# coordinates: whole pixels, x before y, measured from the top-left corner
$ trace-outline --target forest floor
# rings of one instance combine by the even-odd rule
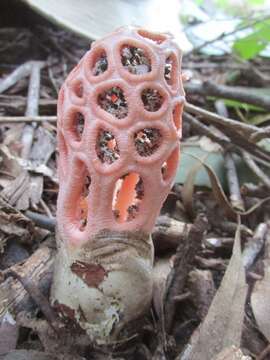
[[[270,199],[269,195],[270,183],[270,92],[269,59],[258,57],[248,62],[240,61],[232,55],[209,56],[193,51],[183,56],[182,69],[187,102],[183,113],[183,136],[181,146],[183,165],[178,171],[176,182],[163,207],[152,234],[155,248],[156,278],[152,309],[142,322],[135,336],[109,347],[99,347],[84,339],[71,340],[70,333],[61,337],[53,325],[57,320],[49,304],[49,296],[56,248],[54,231],[58,182],[56,167],[57,150],[56,135],[56,108],[58,92],[67,75],[89,48],[89,41],[50,24],[20,5],[12,16],[0,16],[0,182],[0,360],[33,359],[125,359],[130,360],[193,359],[270,359]],[[190,153],[193,161],[187,160]]]

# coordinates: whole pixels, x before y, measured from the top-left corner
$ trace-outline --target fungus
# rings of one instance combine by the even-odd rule
[[[178,137],[181,127],[181,99],[184,95],[180,81],[174,82],[174,76],[180,76],[173,67],[175,62],[169,59],[164,70],[164,61],[169,49],[178,55],[175,43],[165,35],[152,33],[137,29],[123,28],[96,42],[96,47],[88,52],[78,66],[79,71],[66,79],[59,96],[58,107],[59,173],[59,194],[57,206],[57,235],[58,249],[50,301],[61,316],[68,319],[68,324],[73,324],[73,331],[79,327],[87,333],[91,339],[99,343],[111,343],[118,339],[126,325],[144,315],[149,310],[152,299],[153,281],[152,269],[153,263],[153,248],[151,234],[156,218],[173,182],[179,156]],[[72,92],[65,92],[65,101],[61,100],[64,87],[72,82]],[[148,54],[152,54],[160,63],[155,64],[154,72]],[[177,87],[170,91],[163,77],[169,84]],[[91,66],[92,78],[83,74],[89,74],[89,63]],[[100,93],[96,93],[98,76]],[[136,48],[139,36],[141,45]],[[104,48],[113,50],[106,54]],[[115,51],[119,51],[119,56],[115,56]]]

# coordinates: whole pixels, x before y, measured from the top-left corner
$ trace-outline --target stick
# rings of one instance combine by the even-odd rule
[[[57,121],[57,116],[0,116],[0,123],[24,123],[22,122],[28,123],[35,122],[39,123],[46,122],[53,122],[53,123]]]
[[[30,80],[28,92],[27,105],[25,116],[37,116],[38,114],[39,99],[40,83],[40,72],[41,66],[40,62],[33,62],[32,67]],[[26,125],[23,130],[22,137],[22,146],[21,157],[24,159],[28,159],[31,149],[33,141],[35,129],[37,125],[34,121],[32,124]]]
[[[180,242],[183,241],[184,236],[188,233],[192,225],[191,224],[182,222],[169,217],[165,215],[160,215],[157,219],[155,226],[152,233],[152,237],[155,249],[155,251],[160,251],[161,253],[169,249],[176,249]]]
[[[262,198],[262,199],[267,197],[269,189],[264,185],[256,185],[252,183],[246,183],[241,186],[241,193],[245,196],[253,197]]]
[[[254,142],[254,143],[259,141],[265,138],[270,138],[270,126],[269,126],[262,128],[258,128],[256,133],[252,134],[250,140]]]
[[[252,158],[246,151],[242,151],[242,154],[243,158],[247,165],[255,174],[268,189],[270,189],[270,178],[263,172]]]
[[[206,118],[212,123],[210,124],[226,127],[230,127],[248,137],[258,130],[256,126],[243,123],[217,114],[206,110],[196,106],[187,102],[185,104],[185,110],[190,113],[197,115],[201,115]]]
[[[245,21],[241,26],[235,28],[231,31],[222,33],[214,39],[208,40],[199,45],[188,52],[187,55],[190,53],[195,53],[199,51],[201,49],[207,46],[223,39],[234,34],[238,33],[238,32],[253,26],[260,22],[261,22],[268,19],[269,17],[269,15],[265,15],[267,16],[261,16],[257,18],[253,19],[249,19],[249,21]]]
[[[200,84],[186,84],[185,89],[188,93],[195,94],[199,94],[203,96],[208,96],[208,95],[222,98],[234,100],[242,102],[256,106],[261,107],[267,110],[270,110],[270,96],[259,94],[252,93],[249,88],[245,87],[228,86],[224,85],[218,85],[210,81],[206,81]]]
[[[257,256],[261,250],[263,246],[265,241],[265,237],[268,230],[268,227],[266,223],[260,223],[257,227],[254,234],[253,238],[249,241],[247,243],[243,251],[242,256],[243,266],[245,267],[246,271],[252,266]]]
[[[0,81],[0,93],[4,92],[6,90],[17,83],[19,80],[29,75],[31,71],[32,67],[32,62],[30,61],[25,63],[20,66],[5,78]]]
[[[240,188],[237,171],[233,157],[231,153],[227,152],[226,152],[224,156],[224,162],[229,188],[230,196],[230,200],[233,208],[237,210],[244,211],[245,209],[244,203],[241,194]],[[228,111],[226,106],[223,100],[217,100],[219,101],[215,101],[215,107],[219,115],[223,116],[228,118]]]
[[[262,149],[254,144],[250,143],[246,138],[246,137],[236,132],[236,130],[230,127],[226,127],[220,124],[219,125],[215,124],[217,128],[220,127],[223,132],[227,132],[226,136],[232,140],[228,140],[224,135],[224,138],[215,134],[213,134],[209,128],[203,124],[202,124],[195,118],[190,115],[191,114],[184,113],[184,119],[191,123],[193,127],[197,129],[200,133],[205,135],[222,146],[225,150],[233,150],[239,152],[241,147],[243,148],[258,158],[270,162],[270,154],[266,151]]]
[[[40,308],[48,323],[58,335],[57,317],[48,300],[43,294],[38,287],[38,284],[34,284],[31,280],[28,279],[27,275],[23,276],[21,276],[20,272],[20,268],[18,268],[18,270],[11,269],[6,272],[7,276],[10,276],[19,281],[20,283],[27,292],[38,307]]]
[[[17,95],[13,96],[0,94],[0,106],[4,111],[12,113],[14,117],[15,116],[22,114],[20,113],[25,113],[25,110],[27,102],[27,98],[23,96]],[[56,108],[57,100],[55,99],[40,99],[39,106],[40,111],[44,114],[53,114],[56,112]]]
[[[24,279],[38,288],[45,295],[48,293],[51,283],[53,269],[54,255],[53,251],[47,247],[41,247],[28,258],[23,265],[14,265],[10,269],[20,274]],[[8,310],[16,316],[21,311],[30,311],[33,309],[34,305],[29,295],[18,280],[16,280],[11,277],[7,277],[0,285],[0,315],[5,313]]]
[[[56,221],[56,220],[53,216],[53,218],[48,217],[48,216],[30,211],[26,211],[25,213],[25,217],[26,216],[33,221],[36,225],[37,226],[46,229],[50,231],[55,231]]]
[[[227,118],[208,111],[200,108],[186,102],[185,106],[185,110],[192,113],[192,114],[201,115],[205,118],[207,122],[214,125],[218,128],[231,139],[233,143],[243,148],[253,155],[258,157],[269,162],[270,160],[270,153],[257,145],[250,142],[248,139],[250,135],[257,131],[257,127],[252,125],[245,124],[238,121]]]
[[[225,136],[223,137],[216,134],[211,131],[208,126],[205,125],[200,122],[194,117],[188,113],[184,112],[183,115],[183,119],[191,124],[194,129],[196,129],[199,133],[204,135],[208,137],[213,141],[221,145],[224,149],[230,148],[234,146]]]
[[[181,295],[183,292],[187,277],[188,274],[194,265],[195,256],[200,248],[204,233],[206,229],[208,224],[206,218],[199,214],[186,237],[185,241],[179,243],[175,256],[173,269],[171,271],[167,279],[167,288],[166,295],[164,300],[164,304],[165,324],[167,333],[171,332],[173,324],[175,312],[175,296]]]
[[[237,210],[244,211],[245,209],[244,203],[241,194],[240,188],[237,171],[236,168],[233,158],[231,154],[227,152],[224,157],[225,162],[224,164],[225,166],[228,183],[230,195],[230,200],[233,208]]]

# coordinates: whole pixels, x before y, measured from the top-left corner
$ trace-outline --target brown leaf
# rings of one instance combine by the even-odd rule
[[[20,212],[11,206],[0,197],[0,232],[3,238],[12,238],[17,240],[21,243],[31,243],[34,232],[34,228],[33,223]]]
[[[213,194],[217,202],[224,210],[228,218],[235,220],[239,214],[243,216],[251,214],[254,211],[266,202],[270,201],[270,197],[265,198],[262,200],[258,201],[255,205],[251,206],[251,208],[244,212],[237,211],[233,208],[231,204],[227,198],[225,193],[224,192],[221,184],[218,177],[215,173],[210,166],[197,157],[191,154],[185,153],[188,155],[192,157],[202,164],[201,165],[205,168],[205,169],[209,177],[209,179],[211,183]],[[193,188],[189,191],[193,192]],[[193,182],[195,179],[194,177]]]
[[[20,173],[14,180],[10,181],[9,185],[4,188],[1,192],[1,196],[8,201],[11,205],[16,207],[19,210],[27,210],[29,206],[30,188],[30,177],[28,172],[23,170]]]
[[[30,178],[30,199],[32,206],[37,206],[40,201],[42,197],[43,189],[43,182],[44,184],[43,176],[39,175],[32,174]]]
[[[31,150],[30,157],[31,163],[32,161],[35,165],[46,164],[55,150],[56,142],[55,136],[52,135],[48,130],[43,127],[38,127],[35,133],[35,140]]]
[[[80,261],[75,261],[71,266],[71,271],[81,278],[89,287],[98,287],[98,286],[104,279],[108,274],[107,272],[101,265],[92,263],[92,264],[87,263]]]
[[[247,291],[247,286],[245,280],[245,271],[242,263],[240,243],[240,225],[238,227],[235,238],[235,242],[232,256],[219,289],[218,290],[211,305],[208,313],[204,321],[197,332],[192,336],[191,343],[184,353],[185,354],[177,359],[200,360],[210,360],[217,356],[223,349],[233,345],[239,347],[240,345],[245,303]]]
[[[265,249],[264,272],[264,277],[262,280],[258,280],[255,284],[251,297],[251,304],[254,315],[259,328],[266,338],[270,341],[270,300],[269,302],[270,294],[270,234],[269,229],[266,238]]]

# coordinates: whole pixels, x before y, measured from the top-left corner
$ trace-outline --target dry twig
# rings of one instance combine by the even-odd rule
[[[194,94],[198,94],[204,96],[213,96],[228,99],[234,100],[242,102],[256,106],[261,107],[267,110],[270,110],[270,96],[259,94],[252,93],[249,88],[242,87],[238,87],[234,86],[234,87],[223,85],[218,85],[210,81],[206,81],[200,84],[194,84],[190,83],[185,85],[185,90],[189,93]]]
[[[173,325],[173,321],[175,313],[175,297],[180,295],[183,291],[186,282],[187,276],[192,267],[196,254],[201,245],[202,239],[205,231],[208,225],[206,218],[200,215],[199,215],[195,221],[194,225],[191,228],[185,242],[180,243],[176,252],[173,269],[168,277],[167,284],[167,289],[166,296],[164,300],[165,314],[165,324],[167,332],[170,333]]]
[[[270,188],[270,179],[265,172],[263,172],[252,158],[250,154],[243,150],[242,151],[242,155],[244,160],[247,165],[261,181],[269,190]]]
[[[40,123],[45,122],[53,122],[53,123],[57,121],[57,116],[0,116],[0,123],[23,123],[23,122],[27,123],[36,122]]]
[[[266,223],[260,223],[257,227],[255,231],[254,235],[251,239],[246,245],[244,249],[242,254],[242,258],[243,264],[246,270],[250,270],[249,269],[253,264],[257,256],[262,249],[265,241],[265,237],[268,230],[268,227]]]
[[[5,91],[15,84],[21,79],[28,76],[31,72],[33,62],[31,61],[30,61],[23,64],[16,69],[10,74],[5,78],[0,81],[0,93],[1,93]]]
[[[39,99],[40,85],[40,74],[42,63],[38,62],[33,62],[32,65],[30,80],[28,92],[27,105],[25,116],[37,116],[38,114]],[[34,132],[37,125],[34,121],[32,124],[28,124],[24,127],[21,140],[22,142],[22,146],[21,157],[24,159],[28,159],[31,149],[33,141]]]

